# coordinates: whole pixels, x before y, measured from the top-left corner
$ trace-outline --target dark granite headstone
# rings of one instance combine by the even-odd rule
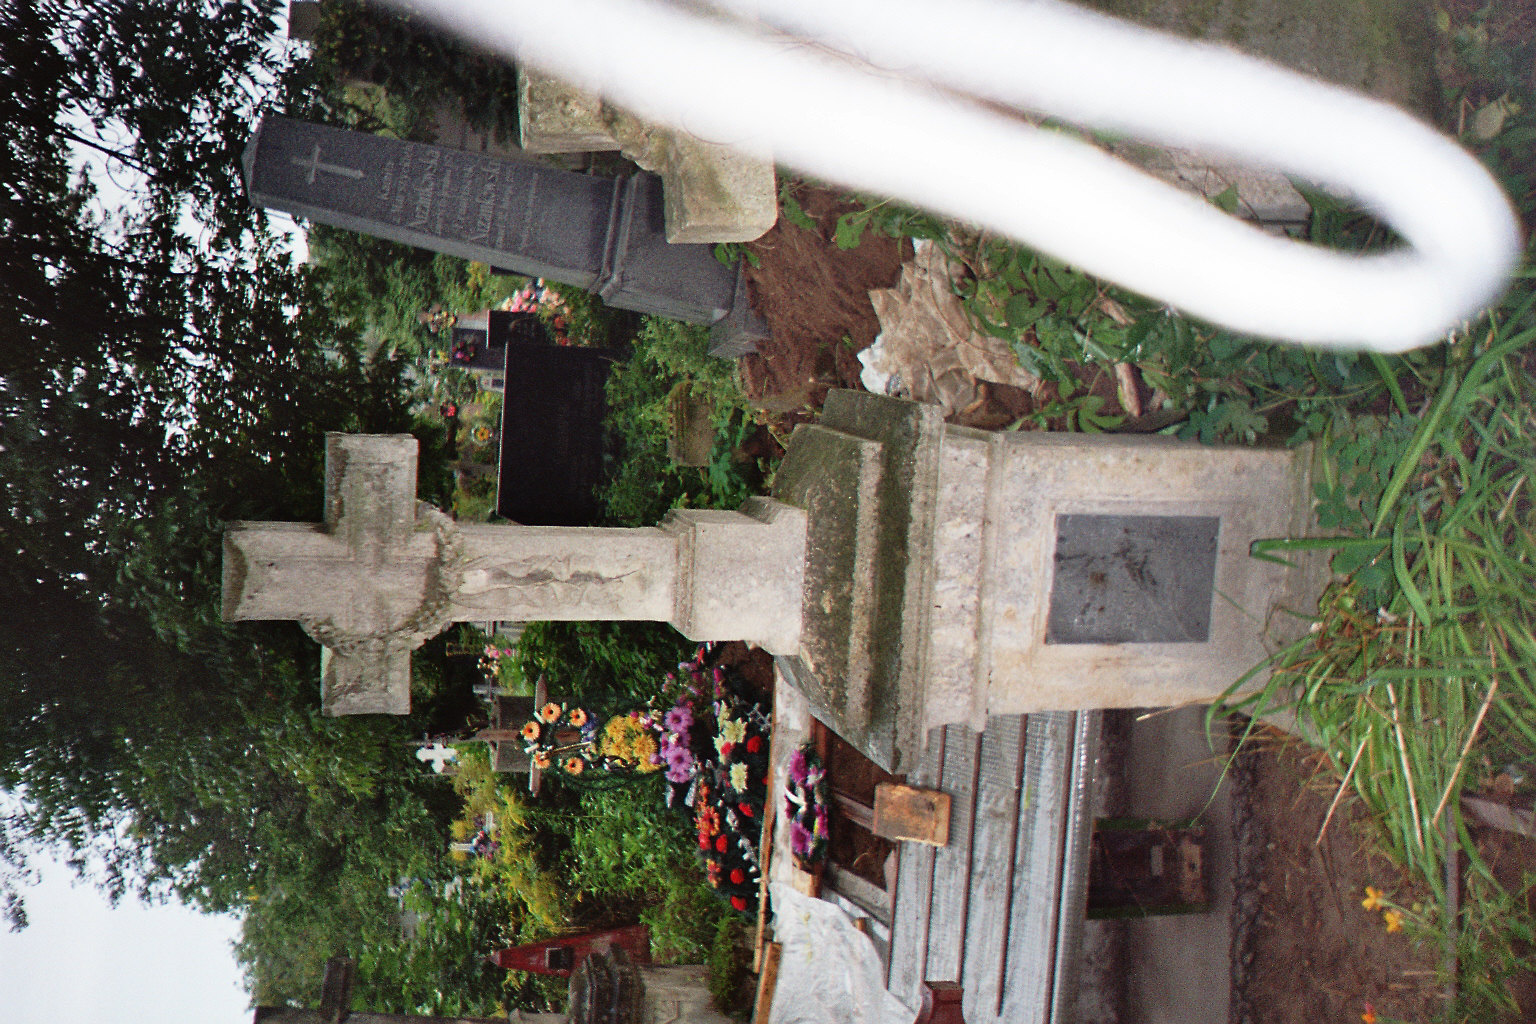
[[[1135,516],[1070,514],[1056,516],[1055,570],[1047,617],[1046,643],[1059,644],[1162,643],[1208,641],[1220,518],[1212,516]]]
[[[605,383],[617,354],[609,350],[549,345],[513,343],[506,345],[505,382],[500,439],[499,479],[496,512],[506,518],[529,526],[589,526],[598,523],[603,509],[595,491],[607,479],[607,441],[604,423],[606,412]]]
[[[253,203],[311,220],[588,289],[612,306],[702,324],[723,323],[737,301],[737,273],[714,258],[712,245],[666,243],[661,181],[650,173],[612,179],[559,170],[540,163],[505,159],[268,115],[262,121],[242,157],[247,188]]]

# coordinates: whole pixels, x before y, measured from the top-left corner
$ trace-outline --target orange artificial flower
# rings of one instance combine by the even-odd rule
[[[564,710],[560,704],[553,702],[548,702],[541,709],[539,715],[546,723],[553,723],[559,720]]]
[[[574,775],[579,774],[585,770],[586,764],[584,760],[579,757],[571,757],[565,762],[563,767],[567,773]]]
[[[570,713],[570,723],[573,727],[580,728],[587,724],[588,716],[584,709],[578,708],[574,708]]]
[[[533,765],[541,771],[549,769],[551,765],[551,758],[548,752],[544,751],[539,751],[534,754],[532,761]]]
[[[529,721],[522,727],[521,734],[525,741],[530,742],[536,741],[540,737],[542,730],[538,722],[534,721]]]

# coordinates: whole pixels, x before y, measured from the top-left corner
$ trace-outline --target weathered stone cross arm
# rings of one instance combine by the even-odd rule
[[[415,497],[417,443],[411,435],[327,435],[325,514],[323,523],[229,523],[224,534],[223,616],[229,620],[296,619],[322,646],[322,707],[329,714],[409,713],[410,652],[457,620],[666,620],[696,640],[748,640],[776,653],[793,654],[799,647],[806,527],[804,511],[764,498],[750,499],[741,511],[673,510],[658,528],[623,529],[461,525]]]

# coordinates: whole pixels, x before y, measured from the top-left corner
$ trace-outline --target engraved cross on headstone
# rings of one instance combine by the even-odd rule
[[[361,169],[321,161],[321,146],[317,143],[313,148],[311,156],[306,159],[291,156],[290,161],[292,165],[302,168],[307,168],[309,172],[305,179],[307,184],[314,184],[318,172],[325,172],[359,181],[365,175]]]
[[[765,498],[750,499],[741,512],[675,509],[659,527],[630,529],[497,526],[458,523],[416,499],[416,440],[409,435],[327,435],[325,514],[323,523],[230,523],[224,539],[223,615],[228,620],[296,619],[322,645],[322,704],[327,715],[410,712],[410,652],[455,621],[634,620],[669,621],[692,640],[748,640],[779,654],[798,649],[805,540],[805,513]]]

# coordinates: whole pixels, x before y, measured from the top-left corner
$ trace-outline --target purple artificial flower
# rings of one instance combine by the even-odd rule
[[[805,786],[807,780],[807,765],[805,753],[803,748],[796,748],[790,756],[788,768],[791,781],[797,785]]]
[[[791,820],[790,825],[791,851],[794,855],[804,857],[810,854],[813,843],[813,834],[797,820]]]
[[[685,703],[679,703],[667,712],[663,720],[664,727],[671,732],[678,733],[685,733],[691,728],[693,721],[691,709]]]

